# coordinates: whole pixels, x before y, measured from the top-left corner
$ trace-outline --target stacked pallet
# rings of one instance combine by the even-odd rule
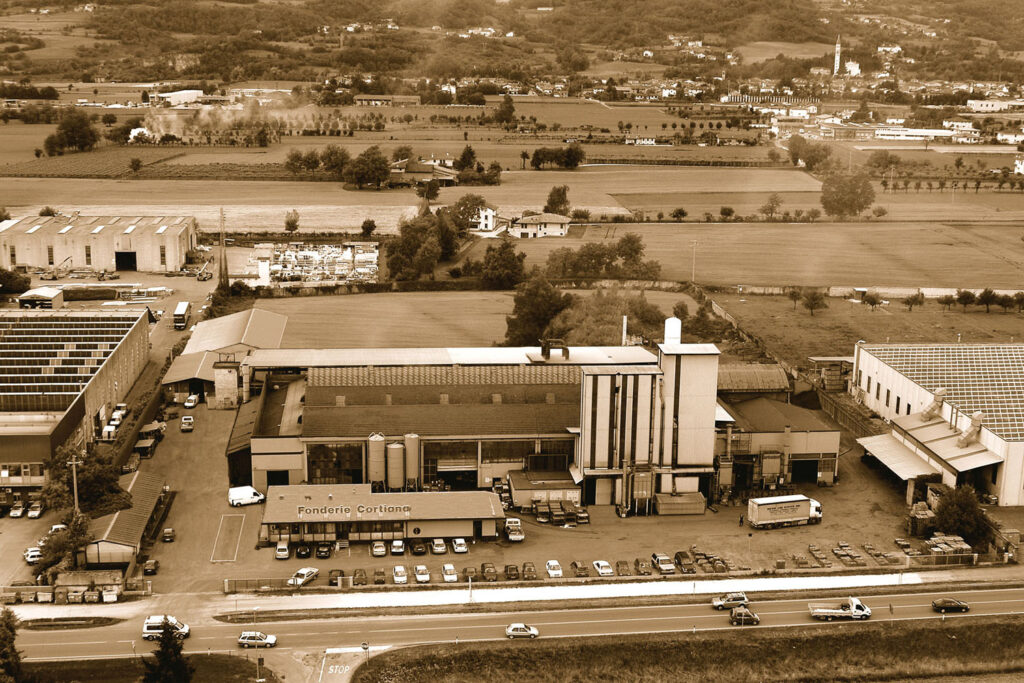
[[[926,541],[928,555],[934,558],[936,564],[958,564],[964,562],[964,556],[969,556],[973,554],[973,549],[962,537],[954,535],[943,535],[937,534]]]

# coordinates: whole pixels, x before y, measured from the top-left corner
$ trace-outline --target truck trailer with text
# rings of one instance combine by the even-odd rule
[[[771,497],[753,498],[748,501],[748,510],[747,521],[753,528],[771,528],[809,524],[820,523],[822,518],[822,507],[820,502],[802,495],[788,495]]]

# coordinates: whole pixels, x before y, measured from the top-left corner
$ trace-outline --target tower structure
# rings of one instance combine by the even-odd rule
[[[840,74],[841,62],[841,34],[838,34],[836,40],[834,61],[833,76],[837,76]]]

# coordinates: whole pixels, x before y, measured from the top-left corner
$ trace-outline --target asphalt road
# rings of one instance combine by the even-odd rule
[[[186,653],[238,652],[236,640],[241,630],[254,629],[277,635],[280,649],[315,651],[327,648],[359,647],[364,641],[374,647],[503,639],[505,625],[519,621],[538,627],[542,638],[656,633],[739,628],[761,628],[803,626],[820,623],[809,616],[807,598],[775,601],[752,602],[751,608],[761,616],[761,626],[731,627],[727,611],[715,611],[710,604],[626,607],[540,611],[511,611],[498,614],[443,614],[292,621],[260,620],[255,626],[214,622],[191,624],[192,635],[185,643]],[[134,620],[107,627],[67,631],[19,631],[17,644],[26,661],[120,657],[143,654],[153,649],[155,644],[140,640],[141,621]],[[943,618],[931,609],[931,601],[937,597],[957,597],[970,603],[969,615],[947,614],[945,618],[1024,614],[1024,589],[1001,589],[944,593],[896,594],[866,598],[864,602],[873,609],[873,621]],[[182,621],[189,622],[189,614],[174,614]]]

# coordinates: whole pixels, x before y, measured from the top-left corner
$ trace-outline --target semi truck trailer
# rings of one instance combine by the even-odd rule
[[[822,518],[822,507],[820,502],[802,495],[790,495],[784,496],[753,498],[748,501],[748,510],[747,521],[753,528],[772,528],[820,523]]]
[[[871,617],[871,609],[856,598],[851,597],[837,602],[819,603],[812,603],[808,605],[811,617],[816,619],[830,621],[834,619],[841,619],[864,620]]]

